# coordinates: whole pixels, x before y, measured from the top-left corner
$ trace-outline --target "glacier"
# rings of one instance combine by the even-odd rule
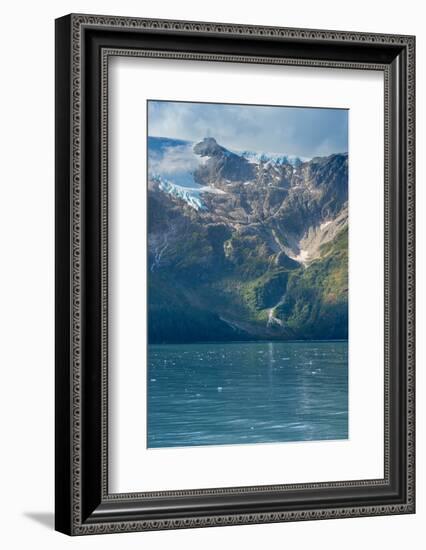
[[[201,186],[197,189],[192,187],[184,187],[173,182],[162,178],[161,177],[157,177],[158,186],[162,191],[182,200],[197,211],[204,210],[208,210],[199,195],[203,192],[203,188]]]
[[[306,157],[302,157],[291,155],[285,155],[277,153],[261,152],[255,152],[246,150],[244,151],[233,151],[234,153],[239,155],[245,158],[250,162],[257,164],[271,162],[271,161],[276,164],[288,164],[294,167],[299,167],[303,163],[309,161],[310,159]]]

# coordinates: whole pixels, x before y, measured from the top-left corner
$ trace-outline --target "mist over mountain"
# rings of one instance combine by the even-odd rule
[[[149,343],[267,339],[325,339],[348,338],[348,302],[348,154],[342,153],[308,159],[295,158],[285,151],[281,154],[230,151],[210,136],[197,143],[160,137],[148,137],[148,199]]]

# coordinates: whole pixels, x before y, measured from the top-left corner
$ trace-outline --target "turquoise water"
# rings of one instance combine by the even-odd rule
[[[149,345],[148,388],[148,447],[166,447],[279,442],[346,439],[348,434],[348,342],[332,341],[328,342],[297,342],[221,343],[166,345]]]

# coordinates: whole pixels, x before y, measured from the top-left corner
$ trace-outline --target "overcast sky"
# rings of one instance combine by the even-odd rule
[[[228,148],[241,151],[268,152],[305,157],[324,156],[334,153],[348,152],[348,111],[339,109],[259,106],[159,101],[149,100],[148,105],[148,135],[195,141],[199,141],[205,137],[214,137],[218,143]]]

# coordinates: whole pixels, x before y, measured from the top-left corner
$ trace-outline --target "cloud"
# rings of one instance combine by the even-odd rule
[[[157,157],[151,155],[149,162],[150,172],[168,175],[191,172],[195,170],[199,164],[199,157],[193,153],[191,144],[178,146],[166,147],[162,155]]]
[[[269,152],[307,157],[348,151],[348,111],[340,109],[256,106],[204,103],[157,101],[150,100],[148,106],[148,127],[149,135],[196,141],[208,136],[215,137],[218,142],[228,148],[238,150],[252,150],[258,152]]]

